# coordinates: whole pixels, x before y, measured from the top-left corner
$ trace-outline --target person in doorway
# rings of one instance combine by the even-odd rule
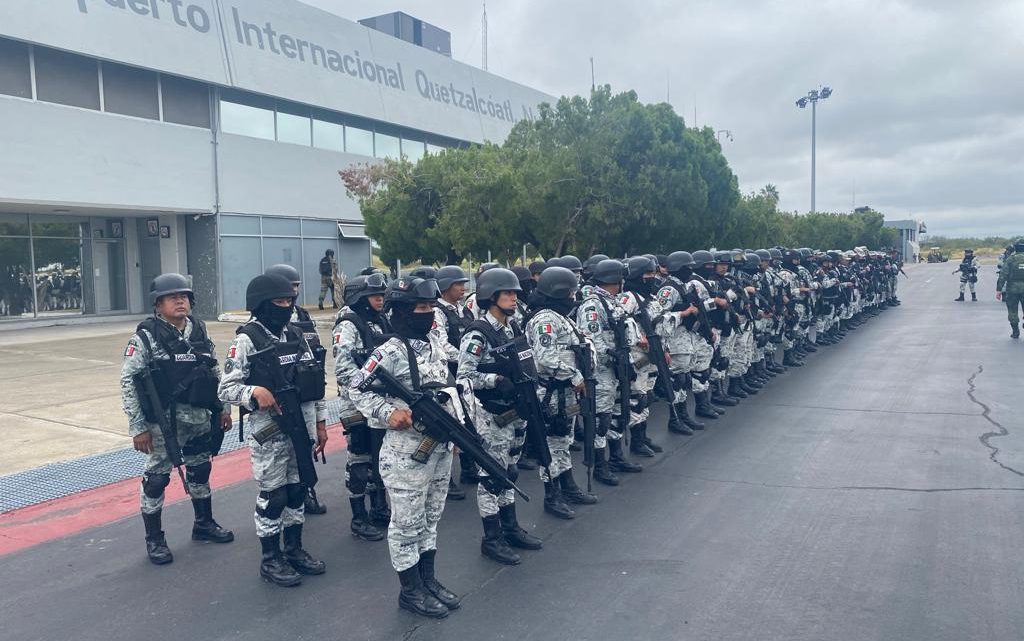
[[[318,304],[319,310],[324,310],[324,303],[328,290],[331,295],[332,307],[336,310],[339,306],[335,287],[334,278],[337,273],[337,264],[334,250],[329,249],[325,251],[325,255],[319,262],[318,269],[321,279],[321,285]]]

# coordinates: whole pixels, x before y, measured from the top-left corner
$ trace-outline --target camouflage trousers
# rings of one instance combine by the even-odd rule
[[[438,445],[424,464],[411,459],[419,442],[418,438],[388,430],[385,435],[379,459],[380,476],[387,491],[391,508],[391,517],[387,536],[389,552],[393,568],[399,572],[417,565],[421,553],[437,549],[437,526],[444,511],[454,455],[450,446]]]
[[[682,328],[677,328],[672,335],[670,340],[666,343],[668,347],[670,360],[669,368],[673,375],[682,374],[687,374],[694,371],[693,367],[697,358],[698,342],[704,342],[702,338],[694,333]],[[681,388],[673,382],[674,400],[676,404],[685,402],[687,397],[687,390]]]
[[[1018,310],[1024,307],[1024,293],[1012,292],[1003,293],[1003,299],[1007,309],[1009,322],[1015,324],[1019,323],[1020,318]]]
[[[737,331],[731,331],[728,336],[721,334],[719,330],[713,330],[718,337],[718,347],[721,355],[728,358],[735,348],[735,343],[737,336]],[[718,381],[726,378],[727,370],[711,369],[710,381]]]
[[[526,427],[524,421],[518,419],[500,428],[493,415],[475,403],[476,408],[474,420],[478,432],[484,443],[485,448],[492,457],[506,468],[515,466],[519,459],[525,442]],[[478,511],[482,517],[497,515],[500,508],[515,503],[515,492],[511,489],[507,489],[496,495],[487,490],[483,482],[477,484],[477,497]],[[481,468],[480,477],[486,477],[487,473]]]
[[[730,360],[729,366],[726,373],[730,377],[736,377],[743,376],[748,370],[753,359],[754,345],[754,341],[753,332],[746,329],[733,331],[733,337],[731,351],[725,354]]]
[[[554,478],[559,476],[566,471],[572,469],[572,463],[570,449],[569,449],[573,441],[573,435],[570,429],[570,433],[566,436],[549,436],[546,438],[552,460],[549,468],[540,467],[539,472],[541,480],[545,483],[549,481],[548,470]]]
[[[199,424],[185,422],[178,419],[177,424],[177,440],[183,451],[183,459],[186,469],[186,480],[191,497],[195,499],[203,499],[211,496],[208,475],[203,469],[210,461],[208,439],[210,427],[209,421]],[[160,491],[159,496],[153,497],[148,496],[145,491],[145,478],[157,476],[170,476],[172,472],[172,465],[167,453],[163,434],[159,428],[154,426],[151,430],[153,448],[146,459],[143,484],[140,490],[140,511],[146,514],[153,514],[161,511],[164,503],[164,491]],[[197,472],[202,476],[206,476],[207,480],[198,483],[196,479]]]
[[[319,303],[324,303],[328,290],[330,291],[331,295],[332,304],[338,304],[338,301],[333,277],[329,276],[321,276],[321,283],[319,297]]]
[[[972,294],[976,293],[976,281],[972,281],[961,278],[960,281],[959,290],[960,294],[965,294],[965,289],[969,288],[969,290]]]
[[[712,360],[714,355],[714,347],[707,340],[700,336],[695,335],[693,356],[690,365],[690,373],[704,372],[710,369]],[[691,378],[691,390],[694,394],[698,394],[708,390],[710,384],[706,381],[700,381],[695,378]]]
[[[251,436],[247,439],[250,450],[250,459],[254,478],[260,491],[257,497],[254,519],[258,537],[265,537],[278,535],[283,528],[304,523],[304,504],[300,503],[296,508],[285,506],[279,518],[269,518],[260,513],[267,509],[270,501],[266,495],[289,485],[300,485],[300,480],[295,452],[291,439],[279,433],[260,446]]]
[[[631,383],[630,426],[638,425],[648,420],[650,413],[649,406],[653,399],[653,393],[658,373],[655,365],[646,365],[636,369],[636,379]],[[685,391],[682,391],[683,401],[685,401]],[[676,391],[677,399],[680,392]]]

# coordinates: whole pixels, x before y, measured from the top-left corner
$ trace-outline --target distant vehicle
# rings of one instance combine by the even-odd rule
[[[931,247],[928,255],[927,262],[930,263],[935,263],[946,262],[949,260],[948,256],[943,254],[940,247]]]

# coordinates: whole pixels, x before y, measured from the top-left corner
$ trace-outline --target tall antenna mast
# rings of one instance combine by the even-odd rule
[[[482,28],[482,69],[487,72],[488,69],[488,23],[486,7],[486,0],[484,0],[483,3]]]
[[[594,59],[591,55],[590,60],[592,83],[592,91],[596,91],[596,80],[594,64]]]

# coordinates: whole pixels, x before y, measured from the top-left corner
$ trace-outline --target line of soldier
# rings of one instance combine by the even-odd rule
[[[354,535],[369,542],[387,538],[391,560],[400,582],[399,606],[420,615],[443,619],[461,600],[436,578],[437,527],[447,499],[466,497],[452,476],[453,458],[459,454],[461,484],[474,484],[483,533],[480,553],[501,564],[518,565],[521,550],[540,550],[544,543],[519,524],[515,502],[522,459],[532,459],[545,486],[544,511],[561,519],[574,519],[577,507],[598,503],[589,480],[612,486],[644,468],[629,457],[650,458],[663,451],[649,433],[653,401],[669,403],[668,432],[689,436],[714,420],[823,345],[833,344],[873,315],[896,304],[897,258],[872,251],[828,252],[775,248],[637,256],[620,262],[598,254],[583,262],[570,255],[511,269],[486,263],[476,277],[476,292],[466,297],[467,274],[459,267],[424,268],[390,281],[380,270],[368,269],[347,283],[332,333],[334,369],[348,451],[345,476]],[[164,492],[176,467],[196,511],[192,539],[226,544],[235,537],[214,521],[209,489],[210,457],[232,424],[229,406],[240,406],[258,492],[254,512],[262,578],[279,586],[297,586],[305,575],[323,574],[327,566],[304,549],[302,537],[306,510],[321,513],[314,462],[326,447],[326,353],[310,315],[296,303],[302,277],[291,265],[275,265],[249,283],[245,301],[251,318],[237,330],[220,370],[204,324],[190,315],[196,299],[185,278],[175,273],[158,276],[149,289],[155,315],[139,325],[125,352],[121,389],[135,448],[148,455],[140,493],[148,556],[155,565],[173,561],[160,521]],[[571,452],[582,449],[587,475],[586,490],[576,481]]]

